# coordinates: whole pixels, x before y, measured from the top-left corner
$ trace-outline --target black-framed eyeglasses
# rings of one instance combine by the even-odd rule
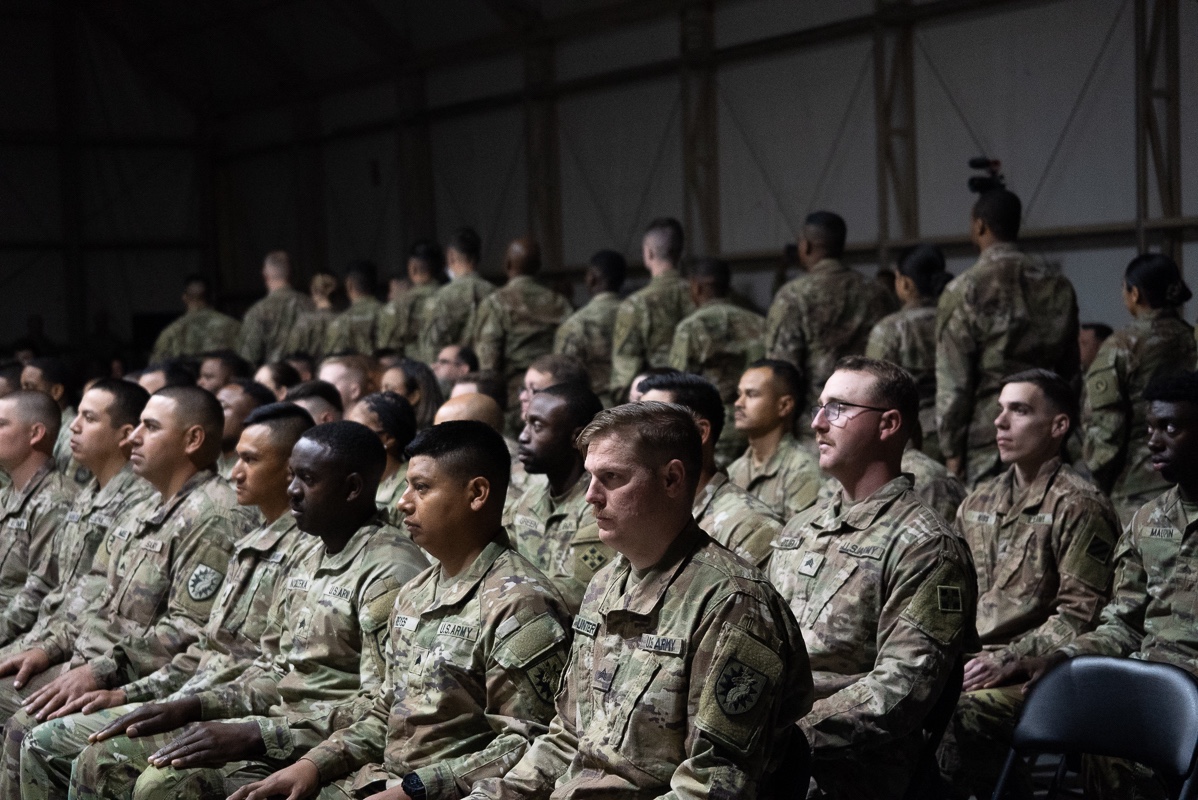
[[[836,421],[841,415],[843,410],[847,408],[858,408],[883,413],[893,409],[838,401],[831,401],[825,404],[813,406],[810,411],[813,420],[822,410],[828,422]]]

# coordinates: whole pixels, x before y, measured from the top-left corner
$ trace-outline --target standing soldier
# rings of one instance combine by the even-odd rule
[[[377,286],[377,270],[373,262],[359,261],[351,264],[347,270],[344,279],[345,290],[351,305],[331,320],[327,329],[324,349],[327,354],[357,354],[369,356],[373,353],[377,321],[382,305],[376,296]]]
[[[429,363],[433,361],[438,353],[424,353],[419,344],[419,338],[428,321],[425,315],[425,303],[436,293],[444,280],[445,259],[440,247],[434,241],[420,240],[412,245],[406,265],[406,271],[411,287],[389,301],[379,312],[375,349],[392,349],[404,356]]]
[[[616,401],[609,395],[612,361],[612,341],[616,317],[620,302],[619,292],[624,282],[627,268],[624,257],[614,250],[601,250],[592,256],[583,280],[592,298],[587,304],[574,313],[557,329],[553,353],[572,356],[585,366],[591,377],[592,385],[607,407]]]
[[[309,287],[312,308],[299,316],[293,329],[288,334],[284,348],[287,359],[293,354],[303,354],[316,361],[326,355],[324,348],[329,323],[336,315],[332,302],[332,294],[337,290],[337,279],[332,275],[325,273],[318,273],[312,277]]]
[[[818,211],[807,215],[798,244],[798,258],[804,273],[779,289],[769,310],[765,333],[765,348],[767,357],[788,361],[797,367],[804,380],[804,392],[797,400],[798,409],[809,408],[832,372],[838,359],[844,356],[864,353],[871,328],[889,309],[889,301],[881,284],[864,278],[839,260],[844,252],[847,232],[844,220],[832,212]]]
[[[675,218],[659,218],[649,225],[642,242],[642,257],[651,282],[620,303],[614,324],[612,344],[612,365],[609,392],[614,403],[626,397],[634,378],[647,368],[667,366],[676,324],[694,310],[689,294],[689,288],[679,271],[684,245],[683,228]]]
[[[936,403],[939,443],[948,468],[971,486],[999,471],[1000,462],[993,434],[993,421],[998,412],[997,396],[1004,376],[1035,367],[1051,370],[1072,383],[1079,372],[1078,309],[1073,287],[1057,268],[1021,252],[1016,245],[1023,208],[1018,197],[1006,189],[992,189],[979,196],[972,210],[971,239],[981,252],[978,262],[951,282],[941,296],[937,308]]]
[[[474,334],[470,327],[477,308],[482,299],[494,291],[495,287],[476,272],[481,256],[481,242],[477,233],[468,227],[457,231],[446,246],[445,253],[450,282],[440,288],[426,301],[424,311],[425,326],[420,335],[420,352],[427,354],[438,354],[443,347],[454,344],[470,344]]]
[[[310,298],[290,285],[291,265],[289,255],[280,249],[267,254],[262,267],[262,275],[268,294],[249,308],[242,319],[237,349],[241,356],[255,366],[280,360],[288,352],[285,342],[301,316],[312,309]]]
[[[240,327],[237,320],[219,312],[212,307],[211,284],[203,275],[193,274],[185,279],[182,299],[186,310],[183,316],[170,323],[158,336],[150,358],[150,363],[160,363],[172,358],[191,357],[206,352],[232,348],[236,345]]]

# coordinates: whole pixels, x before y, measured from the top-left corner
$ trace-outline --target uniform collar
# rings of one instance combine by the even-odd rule
[[[701,492],[697,493],[693,504],[692,513],[695,519],[703,518],[714,499],[721,489],[729,480],[725,471],[718,469]]]
[[[673,282],[681,280],[681,275],[678,269],[671,267],[659,275],[652,276],[650,280],[650,284],[669,282]]]
[[[252,550],[259,552],[264,552],[272,549],[286,536],[296,530],[296,522],[294,516],[289,512],[284,512],[280,517],[270,524],[257,530],[243,538],[237,543],[236,551]]]
[[[154,514],[146,521],[148,525],[160,526],[189,495],[209,482],[215,480],[224,480],[211,468],[199,471],[189,478],[174,496],[160,503]]]
[[[618,579],[611,582],[598,608],[599,613],[606,616],[610,613],[622,612],[642,616],[651,616],[666,591],[697,549],[711,538],[699,528],[692,518],[674,540],[658,563],[647,571],[640,581],[623,592],[617,593],[612,589],[627,582]],[[627,579],[631,572],[631,564],[621,554],[616,571],[625,573],[623,577]]]
[[[532,276],[520,274],[509,278],[506,285],[509,287],[513,287],[535,283],[536,283],[535,279]]]
[[[798,447],[797,441],[792,433],[786,431],[780,439],[772,455],[759,469],[754,466],[753,458],[751,452],[747,454],[749,460],[750,472],[753,478],[773,478],[781,468],[789,448]]]
[[[848,270],[838,259],[828,258],[824,258],[819,261],[808,269],[808,274],[844,272]]]
[[[37,492],[55,467],[54,459],[50,459],[37,470],[20,492],[13,491],[10,495],[5,510],[11,513],[21,509],[28,499]]]
[[[444,607],[457,605],[474,592],[476,586],[481,583],[501,555],[512,549],[506,533],[500,532],[487,544],[479,555],[463,572],[454,578],[438,599],[434,590],[434,599],[422,613],[429,613]],[[443,583],[446,579],[438,565],[437,569],[437,585]]]
[[[110,479],[109,483],[97,492],[91,503],[92,508],[103,508],[134,485],[141,478],[134,473],[130,463],[126,462],[120,471]]]
[[[1039,470],[1034,480],[1021,490],[1017,485],[1014,465],[1002,477],[1002,493],[999,497],[1005,508],[1013,511],[1018,504],[1018,512],[1037,508],[1042,504],[1053,481],[1062,464],[1061,458],[1058,456],[1044,463]]]
[[[578,498],[586,493],[590,480],[589,474],[584,469],[576,481],[561,495],[555,497],[552,493],[547,480],[545,484],[546,495],[553,511],[572,505]]]
[[[385,523],[381,516],[377,515],[371,518],[354,533],[343,548],[335,554],[331,554],[321,545],[321,557],[318,570],[341,571],[356,559],[359,553],[374,535]]]
[[[817,515],[810,523],[815,528],[831,531],[846,527],[856,530],[862,530],[872,526],[877,519],[899,496],[913,487],[913,482],[910,474],[901,474],[877,490],[873,494],[849,507],[844,509],[843,489],[837,492],[822,514]]]

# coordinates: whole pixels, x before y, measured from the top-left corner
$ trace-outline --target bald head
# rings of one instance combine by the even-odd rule
[[[505,271],[511,277],[522,275],[534,275],[539,272],[541,265],[541,251],[538,243],[530,237],[526,236],[512,241],[507,248],[505,259]]]
[[[504,426],[504,416],[499,404],[490,396],[477,393],[457,395],[445,402],[438,410],[434,419],[436,425],[444,422],[469,420],[483,422],[501,433]]]

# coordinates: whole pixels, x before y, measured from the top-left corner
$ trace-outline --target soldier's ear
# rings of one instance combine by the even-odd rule
[[[879,426],[879,432],[881,440],[886,441],[899,434],[902,428],[902,420],[900,412],[895,409],[891,409],[884,412],[880,415]]]
[[[364,485],[360,473],[352,472],[346,476],[345,481],[346,501],[350,503],[356,501],[363,491]]]
[[[700,418],[696,418],[696,422],[701,435],[701,442],[704,446],[710,441],[712,430],[711,423],[707,420]]]
[[[686,482],[685,468],[681,461],[677,459],[673,459],[666,464],[661,470],[664,486],[667,496],[674,497],[680,492],[685,490]]]
[[[467,481],[465,488],[471,511],[475,512],[480,511],[486,506],[491,494],[491,487],[488,479],[482,476],[477,476]]]
[[[1050,430],[1050,435],[1054,438],[1058,438],[1062,440],[1067,436],[1070,428],[1070,420],[1067,414],[1059,413],[1054,416]]]
[[[795,396],[788,394],[783,394],[778,399],[776,408],[777,412],[780,417],[787,417],[792,415],[795,410]]]

